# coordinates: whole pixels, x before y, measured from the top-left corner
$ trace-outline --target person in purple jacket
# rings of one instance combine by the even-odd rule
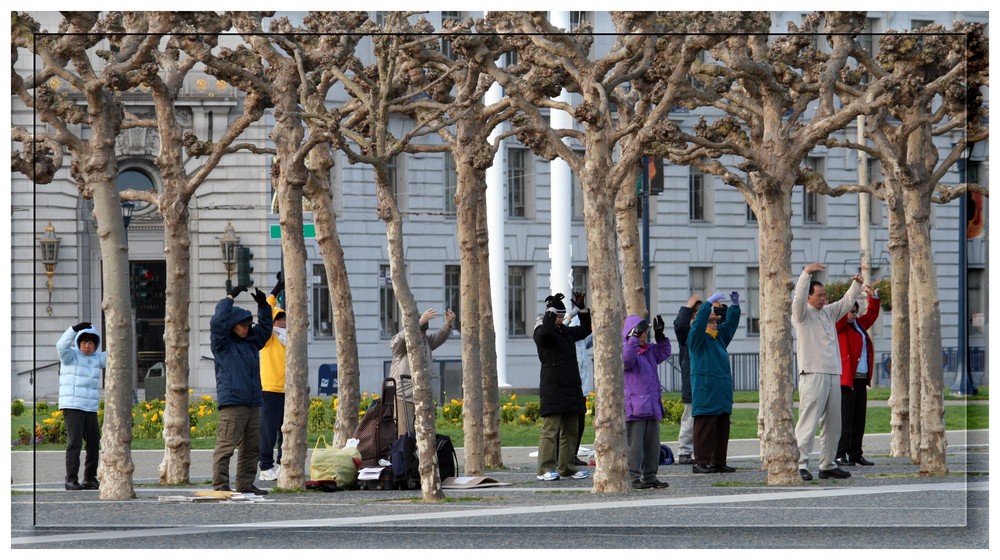
[[[623,339],[624,391],[628,453],[628,467],[631,484],[634,489],[667,488],[669,483],[657,480],[656,476],[659,464],[660,444],[659,424],[663,417],[660,386],[657,366],[671,356],[670,342],[664,333],[664,321],[659,315],[654,319],[653,326],[656,341],[655,345],[646,344],[650,323],[638,315],[629,315],[624,322],[622,332]]]

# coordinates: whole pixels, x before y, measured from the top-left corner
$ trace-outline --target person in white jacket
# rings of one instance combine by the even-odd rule
[[[67,329],[55,344],[60,359],[58,408],[63,414],[67,434],[65,490],[99,490],[97,475],[99,459],[100,430],[97,415],[100,398],[98,386],[107,360],[106,352],[98,351],[101,337],[90,322],[82,322]],[[78,483],[81,447],[86,441],[83,484]]]
[[[851,475],[836,464],[835,457],[841,429],[841,398],[840,385],[841,361],[836,322],[848,312],[856,299],[863,283],[860,274],[854,276],[852,285],[841,300],[827,305],[825,288],[821,282],[812,279],[812,273],[825,270],[826,266],[818,262],[805,266],[796,283],[792,304],[792,321],[797,341],[797,361],[799,377],[799,416],[795,432],[800,455],[798,464],[800,476],[804,482],[813,479],[808,465],[814,442],[817,425],[822,423],[823,429],[820,437],[821,449],[819,468],[819,478],[847,478]]]

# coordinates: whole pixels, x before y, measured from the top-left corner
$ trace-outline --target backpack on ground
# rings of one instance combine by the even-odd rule
[[[660,449],[659,465],[670,465],[674,463],[674,455],[670,447],[665,444],[661,444]]]
[[[394,486],[400,489],[412,489],[419,488],[420,482],[419,465],[416,446],[416,438],[411,432],[398,437],[391,445],[389,456]]]
[[[377,467],[379,459],[388,459],[391,445],[397,438],[397,427],[395,414],[396,388],[396,379],[388,378],[383,381],[382,397],[369,408],[360,422],[354,436],[359,442],[357,448],[361,456],[361,467]]]
[[[440,478],[442,481],[447,478],[456,476],[458,463],[457,456],[454,446],[450,437],[446,435],[437,434],[436,438],[437,450],[436,452],[437,456]]]

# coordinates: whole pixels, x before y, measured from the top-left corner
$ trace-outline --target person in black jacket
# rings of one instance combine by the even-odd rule
[[[694,446],[693,431],[692,402],[690,372],[690,359],[687,340],[691,324],[702,303],[697,294],[692,294],[686,306],[681,306],[674,322],[674,330],[679,344],[679,357],[681,372],[681,397],[684,404],[684,411],[681,419],[678,440],[678,464],[693,464]]]
[[[258,305],[258,325],[254,326],[252,314],[247,310],[233,306],[234,298],[248,289],[243,286],[236,286],[218,303],[210,323],[211,335],[211,348],[214,358],[219,414],[216,445],[213,456],[213,486],[214,490],[229,491],[229,463],[235,449],[239,449],[236,480],[237,491],[265,495],[268,491],[257,488],[253,483],[256,479],[260,442],[260,409],[263,401],[259,353],[272,335],[272,311],[265,294],[257,288],[252,296]]]
[[[576,355],[576,342],[585,339],[591,332],[591,316],[584,302],[584,293],[574,293],[575,304],[579,311],[580,327],[568,327],[563,324],[566,311],[563,294],[559,293],[546,298],[546,311],[533,333],[540,362],[540,414],[543,418],[543,426],[540,432],[537,479],[549,481],[565,477],[580,479],[589,477],[589,472],[576,470],[572,465],[577,450],[579,413],[585,409],[585,403]]]

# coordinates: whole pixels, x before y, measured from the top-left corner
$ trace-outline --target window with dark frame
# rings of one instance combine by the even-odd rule
[[[444,199],[443,206],[444,212],[448,214],[456,214],[455,196],[457,189],[457,170],[455,161],[451,152],[443,152],[443,162],[444,168],[443,195]]]
[[[394,295],[389,265],[384,264],[379,266],[378,288],[379,290],[379,306],[380,338],[390,338],[400,331],[400,315],[399,308]]]
[[[528,275],[529,267],[521,266],[509,266],[508,271],[508,299],[507,320],[509,336],[527,336],[527,311]]]
[[[313,264],[312,291],[312,312],[311,316],[314,338],[334,338],[334,328],[331,298],[324,264]]]
[[[444,292],[445,310],[450,309],[454,312],[456,316],[453,322],[452,327],[453,331],[461,332],[461,267],[458,265],[446,265],[444,273]],[[444,309],[439,315],[444,316]]]
[[[747,330],[748,335],[760,335],[760,288],[759,267],[747,267],[747,292],[745,298],[741,302],[741,309],[745,310]]]
[[[705,221],[705,209],[704,205],[705,201],[704,176],[701,172],[692,167],[689,179],[689,220],[694,221]]]
[[[524,148],[509,148],[507,156],[507,208],[509,217],[526,217],[526,163],[528,150]]]

